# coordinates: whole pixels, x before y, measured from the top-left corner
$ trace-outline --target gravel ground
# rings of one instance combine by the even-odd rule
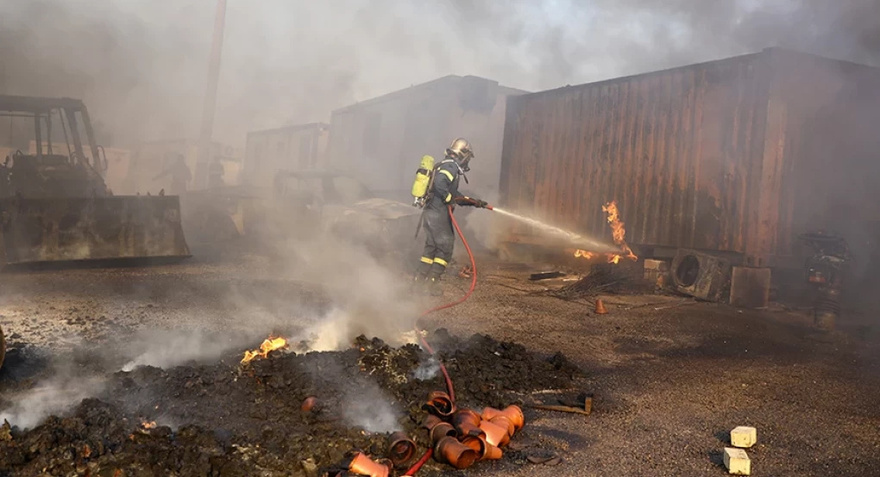
[[[586,418],[544,413],[532,425],[556,430],[570,445],[563,464],[550,470],[530,467],[509,475],[723,475],[722,451],[729,442],[728,431],[740,424],[758,428],[758,444],[748,451],[752,461],[752,475],[880,475],[880,334],[876,314],[850,309],[840,320],[837,333],[815,332],[807,314],[776,306],[769,310],[753,311],[665,296],[604,296],[609,314],[593,315],[591,305],[526,294],[542,287],[524,280],[528,273],[488,269],[484,282],[472,300],[431,321],[430,325],[448,327],[452,332],[471,331],[490,333],[498,339],[520,341],[541,352],[562,351],[590,377],[586,385],[596,396],[593,415]]]
[[[754,312],[662,295],[604,296],[609,314],[596,316],[587,302],[569,302],[529,293],[564,282],[529,282],[525,277],[535,269],[504,267],[483,262],[478,290],[467,303],[427,318],[421,325],[431,329],[443,327],[460,336],[483,332],[498,340],[520,342],[531,351],[547,355],[562,352],[587,375],[577,386],[595,394],[594,411],[589,417],[540,411],[531,412],[530,434],[563,457],[558,465],[482,463],[467,471],[467,475],[610,475],[725,475],[720,461],[727,431],[740,424],[757,426],[759,444],[749,451],[754,475],[880,475],[880,329],[872,313],[848,310],[835,333],[814,332],[806,314],[780,307]],[[186,263],[182,265],[142,269],[45,271],[0,276],[0,323],[13,346],[0,373],[0,409],[15,404],[16,391],[34,386],[48,369],[58,369],[58,360],[70,363],[70,380],[85,371],[115,370],[151,351],[140,344],[145,335],[172,343],[197,337],[193,354],[205,360],[207,347],[219,358],[247,338],[258,341],[268,333],[263,316],[290,316],[291,329],[273,331],[290,333],[329,306],[316,285],[264,277],[265,262],[255,258],[233,264]],[[469,283],[453,276],[446,284],[448,298],[459,295]]]

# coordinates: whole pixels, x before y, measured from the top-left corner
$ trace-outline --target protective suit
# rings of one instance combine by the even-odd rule
[[[455,235],[450,214],[455,205],[486,207],[487,203],[478,199],[463,196],[458,190],[460,179],[469,169],[468,164],[473,155],[469,144],[463,139],[456,139],[446,151],[446,158],[435,166],[433,182],[422,218],[426,237],[425,245],[420,261],[415,279],[419,281],[427,279],[429,283],[429,289],[432,295],[443,295],[439,282],[453,255]]]

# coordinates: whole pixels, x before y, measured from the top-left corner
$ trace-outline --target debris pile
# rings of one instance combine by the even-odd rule
[[[394,349],[380,340],[361,337],[345,351],[299,354],[281,349],[265,352],[265,359],[254,359],[244,366],[238,353],[208,365],[180,366],[165,370],[147,366],[111,375],[102,393],[83,401],[67,415],[49,417],[34,429],[22,430],[13,424],[6,439],[0,439],[0,475],[218,475],[223,476],[272,475],[317,476],[361,455],[358,464],[376,463],[384,468],[401,468],[417,447],[424,449],[432,444],[423,427],[425,396],[443,386],[443,378],[435,368],[436,360],[413,344]],[[428,337],[456,382],[456,404],[468,408],[488,406],[510,412],[505,404],[522,401],[527,394],[537,390],[570,388],[579,372],[560,354],[549,359],[529,352],[519,344],[499,342],[481,334],[462,340],[441,330]],[[525,456],[511,449],[496,465],[515,466],[527,462]],[[418,475],[437,475],[449,466],[430,460]],[[483,421],[493,422],[483,409],[477,429]],[[365,456],[389,456],[389,461],[375,461]],[[523,440],[529,439],[526,427]],[[447,451],[450,441],[440,450]]]
[[[634,268],[620,266],[612,268],[608,266],[593,266],[589,274],[572,283],[543,293],[565,300],[573,300],[605,293],[615,293],[636,292],[644,288],[644,280],[640,279],[639,274]]]

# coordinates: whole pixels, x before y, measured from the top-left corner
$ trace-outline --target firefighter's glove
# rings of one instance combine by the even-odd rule
[[[485,201],[477,199],[473,199],[474,201],[474,206],[478,208],[486,208],[489,204]]]
[[[462,197],[457,200],[458,204],[463,206],[480,207],[480,200],[468,197]]]

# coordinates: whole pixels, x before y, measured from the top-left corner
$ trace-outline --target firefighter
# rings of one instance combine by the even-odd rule
[[[439,281],[452,257],[455,238],[451,217],[451,208],[455,205],[471,206],[483,208],[489,205],[484,201],[464,196],[459,193],[458,188],[460,179],[469,169],[469,163],[474,155],[468,140],[458,138],[445,150],[445,159],[435,166],[433,183],[426,202],[422,220],[426,234],[425,246],[415,278],[417,283],[427,280],[430,294],[437,297],[443,294]]]
[[[186,191],[187,185],[192,179],[192,175],[186,163],[183,155],[178,155],[174,161],[170,166],[153,178],[153,180],[157,180],[171,174],[171,195],[183,195]]]
[[[210,165],[208,171],[208,188],[217,188],[225,186],[223,178],[224,174],[224,169],[223,165],[219,159],[215,158],[213,162]]]

